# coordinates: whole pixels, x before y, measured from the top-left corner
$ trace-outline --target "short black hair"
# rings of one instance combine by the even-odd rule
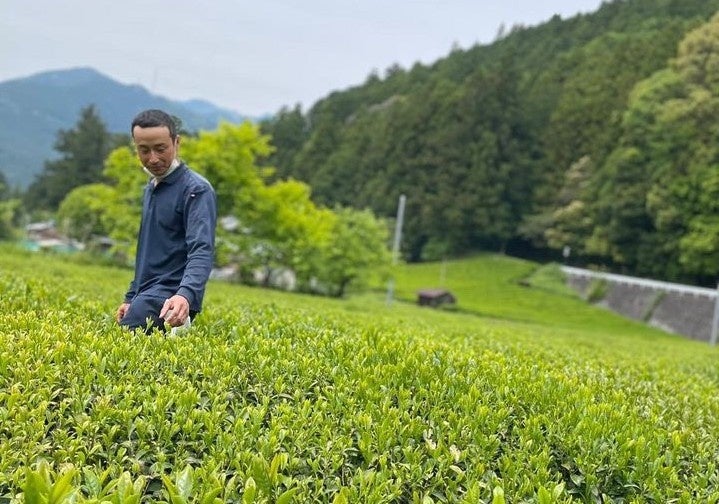
[[[136,115],[131,124],[131,136],[134,136],[133,132],[135,125],[142,128],[157,127],[164,126],[168,128],[172,141],[177,137],[177,125],[175,119],[164,111],[157,109],[149,109],[141,112]]]

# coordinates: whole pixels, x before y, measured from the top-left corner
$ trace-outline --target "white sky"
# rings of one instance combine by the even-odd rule
[[[281,106],[301,103],[305,109],[330,92],[361,84],[374,69],[381,75],[395,62],[408,69],[416,62],[429,63],[447,55],[454,44],[465,49],[477,44],[492,43],[502,23],[508,29],[517,24],[534,26],[558,14],[565,18],[599,9],[602,0],[278,0],[114,0],[0,0],[0,82],[44,71],[89,66],[123,83],[142,85],[154,93],[173,99],[201,98],[243,114],[256,116],[277,111]]]

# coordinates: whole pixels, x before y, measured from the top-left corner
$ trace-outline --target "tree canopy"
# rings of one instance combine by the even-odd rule
[[[268,136],[261,133],[258,126],[246,122],[239,125],[224,123],[215,131],[205,131],[196,136],[183,138],[180,155],[187,164],[208,178],[216,190],[221,225],[217,237],[217,264],[239,263],[245,281],[253,281],[255,273],[262,273],[261,282],[268,283],[274,271],[288,269],[296,273],[299,289],[342,297],[351,285],[360,285],[369,272],[383,267],[388,261],[386,225],[369,210],[340,209],[330,210],[312,202],[310,186],[294,179],[269,181],[275,170],[259,161],[272,152]],[[143,188],[149,182],[130,147],[120,147],[111,152],[104,165],[103,176],[106,182],[83,185],[75,188],[63,199],[57,216],[70,235],[85,242],[98,235],[106,235],[113,239],[115,253],[129,261],[135,254],[135,238],[139,229]]]
[[[261,126],[273,138],[275,149],[270,158],[279,172],[310,184],[315,202],[371,209],[379,215],[391,219],[400,193],[408,195],[402,255],[412,262],[482,250],[506,251],[531,257],[571,249],[573,262],[601,264],[625,272],[681,281],[708,282],[716,273],[719,221],[715,213],[717,104],[717,20],[711,16],[719,7],[719,1],[632,0],[605,2],[596,13],[563,20],[558,16],[535,28],[514,27],[491,44],[457,50],[430,66],[418,64],[407,70],[395,65],[382,77],[375,73],[362,85],[328,95],[303,114],[299,109],[286,110]]]
[[[28,188],[25,197],[25,204],[30,209],[56,210],[60,203],[73,188],[83,185],[102,181],[103,162],[109,153],[117,146],[128,142],[128,136],[110,133],[92,104],[81,110],[79,119],[74,128],[59,131],[54,148],[60,155],[59,159],[46,161],[43,171],[39,174]]]

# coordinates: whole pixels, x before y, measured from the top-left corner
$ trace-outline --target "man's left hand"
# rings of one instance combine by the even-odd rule
[[[183,325],[186,320],[189,316],[189,303],[187,299],[180,295],[174,295],[165,301],[159,315],[166,323],[173,327],[177,327]]]

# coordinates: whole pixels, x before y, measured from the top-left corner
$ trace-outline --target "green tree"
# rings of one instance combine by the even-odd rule
[[[388,229],[386,224],[380,220],[369,210],[357,210],[349,208],[335,208],[336,217],[329,240],[321,252],[322,264],[319,274],[320,280],[329,286],[333,295],[343,297],[350,285],[360,288],[366,285],[369,276],[387,268],[390,262],[390,254],[387,247],[388,239]]]
[[[14,238],[17,232],[16,227],[18,218],[21,208],[21,203],[20,199],[14,196],[7,183],[4,173],[0,170],[0,240],[6,240]]]
[[[230,229],[221,229],[217,238],[226,260],[241,261],[244,278],[258,268],[263,272],[264,282],[268,283],[274,271],[288,267],[296,273],[301,289],[314,290],[313,278],[329,288],[332,293],[342,292],[356,276],[355,272],[344,273],[348,278],[338,278],[335,274],[323,277],[328,271],[326,252],[336,232],[348,238],[348,229],[356,225],[358,232],[368,229],[367,220],[352,224],[345,222],[350,214],[345,211],[342,215],[345,225],[338,225],[339,215],[312,202],[310,186],[297,180],[280,180],[269,184],[274,169],[258,163],[273,151],[268,135],[263,134],[256,126],[246,123],[239,126],[223,124],[215,132],[203,132],[196,138],[187,140],[183,145],[183,158],[211,181],[217,190],[221,216],[232,216],[237,224]],[[366,254],[355,267],[357,272],[369,261],[382,253],[372,250],[379,242],[368,232],[364,247]],[[340,261],[344,270],[350,270],[357,257],[342,258],[339,250],[335,250],[332,261]],[[387,248],[383,241],[380,247]],[[339,288],[335,282],[343,284]]]
[[[714,243],[719,243],[719,229],[714,224],[715,207],[712,202],[719,156],[716,119],[719,115],[719,59],[715,56],[719,50],[719,15],[690,33],[680,43],[676,57],[668,67],[637,85],[631,96],[628,109],[622,121],[622,134],[619,144],[599,171],[594,181],[596,200],[594,208],[596,228],[589,242],[590,248],[609,254],[614,260],[637,273],[677,280],[684,280],[716,274]]]
[[[302,148],[308,137],[309,129],[306,119],[302,112],[300,104],[291,109],[284,107],[275,115],[261,124],[261,131],[272,138],[273,145],[278,145],[282,148],[274,150],[268,161],[271,165],[277,167],[276,177],[285,178],[294,171],[293,159]]]
[[[295,272],[301,285],[307,290],[311,290],[310,283],[320,266],[321,259],[319,253],[329,240],[336,217],[330,210],[316,206],[311,200],[311,191],[308,185],[294,180],[280,181],[266,187],[261,191],[258,203],[259,210],[255,221],[250,222],[250,226],[263,245],[259,249],[261,254],[255,254],[265,272],[265,278],[269,278],[273,269],[290,268]]]
[[[714,279],[717,274],[717,258],[719,254],[719,227],[717,223],[717,172],[719,165],[719,99],[719,15],[715,15],[709,22],[692,31],[684,38],[670,67],[683,82],[683,90],[679,96],[661,102],[659,110],[661,123],[667,131],[676,131],[672,145],[667,145],[656,153],[669,161],[662,163],[647,198],[649,207],[662,241],[672,237],[677,244],[679,259],[685,272]]]
[[[634,31],[627,33],[609,32],[593,40],[588,44],[571,52],[567,57],[572,66],[572,71],[564,80],[559,100],[552,113],[544,140],[549,158],[561,174],[573,163],[586,155],[602,163],[616,142],[620,131],[621,113],[626,108],[628,97],[635,84],[665,66],[668,59],[673,56],[686,28],[686,21],[675,21],[658,25],[654,19],[650,19]]]
[[[258,205],[262,198],[261,192],[274,172],[272,167],[259,164],[261,159],[267,159],[273,151],[268,134],[262,134],[259,127],[249,122],[238,125],[222,122],[216,131],[203,131],[196,137],[183,139],[180,155],[194,169],[201,173],[212,183],[217,195],[218,213],[221,219],[236,219],[236,225],[228,227],[220,225],[217,231],[217,259],[221,265],[240,260],[248,265],[250,251],[256,246],[256,235],[253,228],[260,217]]]
[[[586,238],[591,235],[593,227],[592,215],[590,211],[589,190],[590,178],[593,172],[593,164],[588,155],[574,163],[565,174],[565,179],[548,216],[543,215],[538,217],[547,219],[545,224],[541,230],[543,241],[552,249],[561,250],[568,246],[573,253],[581,255],[586,253]]]
[[[5,176],[4,172],[0,171],[0,200],[3,200],[8,199],[10,193],[10,189],[8,185],[6,176]]]
[[[515,27],[494,43],[463,50],[456,48],[432,65],[415,64],[410,71],[392,67],[383,78],[375,71],[363,84],[331,94],[318,102],[304,116],[298,112],[279,114],[288,136],[278,130],[275,157],[281,177],[291,176],[310,184],[314,201],[332,208],[335,204],[372,209],[378,216],[393,216],[399,194],[408,194],[403,253],[410,261],[480,249],[509,250],[530,238],[535,247],[557,246],[560,241],[571,241],[576,251],[605,250],[607,262],[619,257],[627,270],[646,262],[637,258],[656,249],[678,264],[678,235],[656,242],[653,194],[660,194],[657,184],[641,186],[641,177],[655,170],[635,165],[634,148],[650,163],[660,159],[632,139],[639,131],[628,132],[625,119],[634,85],[666,66],[685,32],[710,17],[719,6],[719,0],[644,0],[629,2],[606,2],[596,13],[563,19],[559,15],[537,27]],[[582,176],[587,186],[569,200],[558,194],[573,190],[567,173],[583,159],[591,160]],[[609,178],[626,166],[632,170],[621,178],[638,186],[621,190]],[[630,245],[629,226],[640,222],[645,226],[636,233],[643,243]],[[617,209],[610,208],[612,193],[622,197]],[[298,147],[301,128],[306,128],[304,143]]]
[[[272,166],[259,166],[259,160],[267,158],[273,151],[268,135],[262,134],[258,126],[249,122],[238,125],[222,122],[216,131],[202,131],[197,137],[184,139],[181,146],[180,155],[187,163],[210,180],[216,191],[218,203],[218,213],[222,215],[253,214],[257,194],[274,172]]]
[[[109,181],[105,185],[109,190],[99,187],[93,189],[85,190],[82,194],[84,198],[94,197],[95,201],[88,201],[86,205],[88,210],[92,209],[97,215],[93,216],[87,215],[87,219],[97,224],[101,231],[108,234],[113,241],[112,253],[122,262],[132,262],[136,251],[136,238],[139,230],[142,205],[143,188],[147,184],[148,178],[139,165],[136,155],[131,148],[126,146],[118,148],[111,152],[104,164],[103,176]]]
[[[110,133],[93,105],[81,109],[79,120],[72,129],[59,130],[54,148],[62,156],[58,159],[46,162],[43,170],[29,186],[24,199],[26,207],[32,209],[56,210],[62,200],[73,188],[83,185],[103,181],[103,161],[114,148],[129,141],[127,135],[115,135]]]
[[[67,195],[61,203],[57,213],[57,217],[60,227],[66,235],[87,244],[92,237],[109,235],[109,230],[106,226],[111,218],[107,213],[116,209],[111,203],[117,199],[118,192],[115,187],[99,183],[80,186],[74,189]]]
[[[499,62],[497,67],[491,71],[479,71],[472,75],[455,94],[457,98],[451,105],[451,113],[441,128],[429,141],[436,151],[442,153],[440,167],[435,180],[436,208],[441,209],[433,226],[433,236],[448,236],[454,253],[479,248],[505,250],[508,242],[516,235],[516,230],[523,216],[529,210],[536,178],[531,162],[536,155],[531,132],[527,129],[517,88],[518,75],[510,58]]]
[[[653,224],[646,210],[646,193],[649,187],[650,167],[641,150],[634,146],[615,150],[606,163],[602,173],[607,179],[598,189],[596,204],[594,208],[596,225],[587,243],[588,252],[607,257],[632,271],[636,271],[644,257],[653,232]]]
[[[15,225],[21,202],[16,198],[0,200],[0,240],[7,240],[15,238],[17,231]]]

